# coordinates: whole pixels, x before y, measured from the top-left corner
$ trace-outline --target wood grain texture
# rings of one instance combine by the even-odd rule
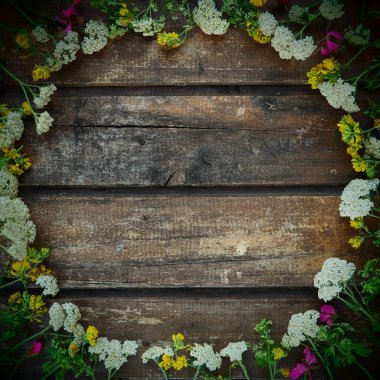
[[[353,176],[350,162],[336,127],[337,116],[322,98],[312,93],[279,89],[259,92],[245,88],[250,95],[154,95],[150,96],[130,95],[100,95],[97,91],[93,97],[86,90],[83,96],[76,96],[68,92],[54,98],[51,112],[55,117],[56,124],[48,134],[39,137],[29,129],[22,142],[33,161],[33,167],[23,180],[26,185],[71,186],[166,186],[298,185],[334,185],[347,183]]]
[[[53,254],[50,264],[56,271],[62,286],[72,288],[126,288],[201,287],[312,286],[313,277],[320,269],[324,260],[333,255],[360,263],[370,256],[359,255],[349,247],[347,240],[353,233],[338,213],[339,196],[268,195],[264,194],[227,196],[146,195],[142,196],[124,194],[80,196],[60,195],[44,195],[37,192],[34,196],[30,195],[25,198],[37,227],[37,236],[42,245],[52,248]]]

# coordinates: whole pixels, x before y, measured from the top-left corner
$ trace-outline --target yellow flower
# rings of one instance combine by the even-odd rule
[[[360,157],[356,157],[358,158],[354,158],[351,160],[353,168],[356,172],[366,172],[368,169],[368,162],[364,159]]]
[[[21,293],[18,290],[18,292],[11,294],[8,300],[8,304],[12,305],[15,304],[20,304],[22,301]]]
[[[358,235],[349,240],[349,244],[354,248],[359,248],[364,241],[364,238]]]
[[[268,0],[250,0],[250,3],[253,5],[257,7],[261,7],[265,5],[266,4]]]
[[[46,65],[40,66],[36,64],[35,63],[34,69],[32,72],[32,77],[34,81],[41,79],[47,80],[50,76],[50,71],[48,66]]]
[[[323,82],[325,78],[324,76],[327,75],[337,74],[339,72],[340,68],[339,63],[332,58],[328,58],[330,59],[325,59],[322,63],[318,64],[312,68],[311,69],[307,74],[308,79],[308,83],[311,85],[312,89],[317,89],[319,84]]]
[[[178,356],[176,361],[172,361],[172,365],[173,369],[177,370],[178,371],[182,370],[183,368],[187,368],[188,366],[188,361],[185,355],[180,355],[182,356]]]
[[[274,360],[276,361],[281,359],[285,357],[286,355],[286,354],[283,349],[279,348],[281,347],[277,347],[273,349],[272,352],[274,356]]]
[[[0,104],[0,112],[1,116],[5,117],[9,116],[8,115],[11,111],[7,106],[6,104]]]
[[[41,295],[31,295],[29,302],[29,308],[32,312],[33,313],[32,320],[34,320],[38,322],[41,322],[39,316],[47,312],[48,311],[47,307],[46,307]]]
[[[21,260],[23,261],[19,261],[12,263],[10,271],[10,275],[14,277],[22,277],[27,271],[31,269],[31,267],[29,263],[25,260]]]
[[[157,41],[159,45],[163,46],[167,46],[173,48],[175,48],[179,46],[184,42],[176,32],[172,32],[166,33],[167,32],[162,32],[157,34]]]
[[[270,36],[265,36],[259,28],[258,29],[257,23],[251,22],[252,21],[247,21],[246,26],[247,33],[257,42],[261,44],[264,44],[270,42],[271,38]]]
[[[92,347],[96,345],[96,340],[98,336],[98,332],[99,333],[96,327],[92,326],[89,326],[87,329],[86,333],[86,337],[89,343]]]
[[[183,341],[185,339],[183,335],[180,333],[176,333],[178,334],[173,334],[172,337],[173,342],[179,341]]]
[[[32,110],[30,105],[29,102],[25,101],[22,104],[21,109],[22,107],[22,111],[24,115],[28,116],[32,114]]]
[[[70,343],[68,350],[69,350],[69,354],[72,356],[76,354],[78,351],[79,353],[79,348],[76,344],[72,342],[73,343]]]
[[[355,122],[351,115],[349,113],[348,115],[344,115],[340,121],[337,125],[342,135],[342,140],[346,143],[350,145],[358,144],[363,141],[363,135],[359,122]]]
[[[352,220],[350,220],[350,226],[354,228],[355,229],[361,229],[364,225],[364,221],[363,217],[359,217],[357,218],[356,218]]]
[[[27,34],[25,33],[17,33],[15,37],[15,41],[18,46],[23,49],[28,49],[29,47],[29,39]]]
[[[172,362],[172,358],[169,354],[165,354],[162,356],[162,360],[159,364],[160,369],[161,368],[165,368],[163,369],[168,370],[171,368]]]
[[[32,269],[29,275],[30,280],[34,282],[40,276],[44,275],[48,275],[52,273],[53,272],[44,265],[42,264],[37,267]]]
[[[347,153],[353,158],[358,158],[359,156],[358,152],[362,147],[362,145],[358,144],[351,144],[347,149]]]
[[[290,371],[288,370],[290,369],[284,368],[280,368],[278,371],[280,375],[284,378],[289,378]]]

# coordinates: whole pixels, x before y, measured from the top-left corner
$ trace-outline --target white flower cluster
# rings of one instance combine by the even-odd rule
[[[145,36],[152,36],[157,33],[161,32],[164,27],[165,23],[163,18],[155,19],[154,19],[150,17],[147,17],[133,21],[132,26],[134,31],[138,33],[142,33],[144,37]]]
[[[271,13],[267,12],[260,12],[258,16],[258,25],[261,32],[266,36],[272,36],[277,27],[278,23],[276,19]]]
[[[289,13],[289,18],[292,22],[296,23],[303,24],[307,23],[309,19],[309,13],[308,8],[297,6],[299,5],[295,5],[290,8]]]
[[[286,348],[298,347],[300,344],[308,338],[314,338],[317,336],[319,329],[317,323],[320,313],[315,310],[309,310],[304,313],[300,313],[292,315],[288,325],[287,333],[283,335],[282,341],[282,345]]]
[[[32,35],[33,35],[37,42],[44,43],[48,42],[49,40],[48,34],[44,28],[40,26],[36,26],[32,31]]]
[[[156,346],[152,346],[143,353],[141,357],[144,364],[151,360],[155,361],[159,359],[162,355],[167,354],[173,357],[174,353],[173,349],[169,346],[164,347]]]
[[[54,297],[59,291],[59,289],[57,281],[55,277],[51,275],[41,275],[43,276],[39,276],[36,280],[36,284],[41,286],[41,287],[45,289],[43,290],[42,295],[50,295]]]
[[[79,308],[75,305],[71,303],[66,303],[62,305],[55,303],[49,309],[50,322],[49,323],[53,328],[56,331],[63,327],[68,333],[73,333],[76,340],[76,344],[78,345],[81,343],[85,333],[83,326],[78,323],[81,316]]]
[[[128,29],[124,27],[120,26],[116,24],[112,24],[109,26],[108,33],[108,37],[109,39],[113,39],[124,36],[128,31]]]
[[[193,11],[193,18],[194,22],[205,34],[210,35],[222,35],[226,33],[229,26],[229,22],[221,17],[223,12],[217,11],[214,0],[200,0],[197,7]]]
[[[214,352],[213,348],[210,344],[205,344],[201,345],[197,343],[195,343],[190,352],[190,356],[194,357],[195,359],[192,364],[197,367],[204,365],[211,371],[215,371],[215,370],[220,368],[222,361],[220,354]]]
[[[314,285],[318,290],[318,297],[326,302],[331,300],[337,296],[342,290],[344,285],[351,279],[356,269],[354,264],[341,259],[335,258],[328,258],[324,263],[320,272],[317,273],[314,278]]]
[[[5,167],[4,167],[0,169],[0,197],[8,197],[12,199],[16,198],[18,191],[18,181],[16,176],[8,172]]]
[[[53,124],[54,120],[47,111],[44,111],[36,116],[35,120],[36,122],[36,130],[38,134],[41,134],[47,132]]]
[[[360,24],[355,28],[350,28],[344,33],[344,37],[350,44],[358,46],[363,46],[367,45],[370,39],[370,30],[369,28],[365,28],[362,24]]]
[[[272,47],[278,52],[281,59],[291,59],[292,57],[298,60],[305,60],[312,54],[316,47],[313,40],[311,36],[308,36],[300,40],[296,40],[292,32],[287,28],[283,26],[278,26],[275,31],[271,43]]]
[[[372,137],[370,137],[364,141],[365,153],[373,157],[373,158],[380,159],[380,139],[370,136]]]
[[[356,103],[354,95],[356,90],[354,86],[348,83],[343,81],[340,77],[335,84],[329,81],[326,81],[318,85],[321,94],[325,97],[327,101],[332,107],[337,109],[341,108],[347,112],[356,112],[360,110],[360,109]]]
[[[370,212],[374,205],[370,198],[370,193],[377,190],[380,180],[378,179],[368,180],[358,179],[354,179],[346,186],[342,193],[341,198],[341,202],[339,207],[340,215],[343,217],[348,217],[353,220],[355,218],[367,216]]]
[[[84,32],[85,36],[81,45],[82,50],[84,54],[92,54],[103,49],[107,45],[108,39],[108,29],[104,23],[93,20],[89,20],[86,25]]]
[[[247,342],[242,341],[240,342],[230,342],[225,348],[220,351],[220,355],[223,357],[229,357],[231,362],[236,362],[234,361],[241,362],[242,360],[242,356],[245,351],[247,351],[248,347],[246,343]]]
[[[22,116],[20,112],[11,111],[6,117],[1,119],[0,126],[0,147],[8,147],[13,146],[14,142],[20,139],[24,130],[24,125],[22,120]]]
[[[117,340],[109,340],[105,337],[101,337],[96,339],[96,345],[92,347],[90,346],[87,350],[91,353],[99,355],[99,360],[103,361],[106,368],[113,370],[118,370],[123,364],[127,362],[127,358],[132,355],[136,353],[138,347],[137,342],[133,341],[125,341],[122,343]]]
[[[13,199],[1,196],[0,199],[0,236],[9,241],[10,245],[6,248],[8,253],[14,258],[21,261],[26,255],[28,245],[34,241],[36,234],[35,226],[31,220],[28,208],[19,198]]]
[[[54,304],[50,307],[49,312],[50,321],[49,323],[52,327],[54,331],[58,331],[63,325],[65,318],[65,314],[61,305],[57,303],[52,303]]]
[[[53,56],[48,58],[46,62],[47,62],[50,71],[57,71],[61,69],[63,65],[70,63],[76,59],[76,54],[80,48],[78,37],[78,32],[69,31],[66,35],[63,40],[58,42],[55,47],[53,54]]]
[[[319,10],[322,16],[327,19],[330,20],[338,19],[338,18],[342,17],[344,13],[343,8],[343,4],[338,1],[334,0],[323,0],[319,8]]]
[[[36,107],[36,108],[41,109],[45,107],[50,101],[53,94],[57,89],[55,85],[54,84],[50,84],[48,85],[39,87],[39,94],[35,96],[34,97],[33,101]]]

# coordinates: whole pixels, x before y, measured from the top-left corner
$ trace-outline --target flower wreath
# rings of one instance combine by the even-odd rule
[[[75,60],[79,49],[85,54],[92,54],[102,49],[111,41],[119,39],[131,30],[146,36],[156,36],[158,45],[172,50],[184,44],[193,28],[198,27],[207,35],[224,35],[230,26],[242,28],[258,43],[271,45],[281,59],[306,60],[317,48],[313,36],[303,34],[311,24],[328,20],[328,33],[318,44],[324,60],[307,73],[308,83],[322,95],[332,107],[347,112],[337,124],[355,172],[364,173],[367,178],[354,179],[345,188],[341,196],[340,216],[350,218],[350,224],[358,233],[348,241],[356,249],[365,241],[371,241],[376,247],[380,247],[380,230],[375,223],[380,217],[377,170],[380,159],[379,120],[380,104],[371,101],[364,112],[365,118],[360,124],[351,114],[361,111],[355,99],[358,84],[363,83],[368,91],[380,88],[380,62],[378,57],[368,63],[363,71],[350,78],[345,77],[354,63],[370,46],[377,56],[380,40],[372,38],[369,26],[379,21],[380,11],[369,7],[363,2],[360,25],[345,28],[344,32],[330,29],[331,22],[344,16],[344,4],[336,0],[319,0],[306,6],[290,5],[288,0],[278,0],[279,5],[287,10],[287,17],[278,21],[272,13],[262,9],[267,0],[224,0],[219,11],[214,0],[200,0],[192,11],[187,0],[165,0],[160,4],[152,0],[142,9],[118,0],[91,0],[91,6],[103,12],[107,22],[90,19],[83,28],[78,25],[79,0],[75,0],[52,19],[20,0],[8,0],[9,5],[15,8],[32,26],[32,30],[1,25],[7,34],[14,35],[15,54],[42,57],[42,64],[35,64],[32,74],[33,81],[50,79],[50,75]],[[0,363],[1,372],[14,379],[22,360],[35,355],[42,355],[44,345],[48,345],[41,380],[53,376],[62,380],[67,372],[96,379],[99,364],[104,365],[109,379],[113,378],[122,365],[137,352],[138,342],[127,340],[123,342],[99,336],[97,328],[91,325],[85,329],[80,322],[81,315],[78,307],[71,303],[53,303],[48,311],[45,296],[55,296],[59,290],[57,280],[43,262],[49,254],[48,248],[32,249],[36,231],[27,207],[18,196],[18,177],[31,166],[30,160],[15,143],[21,138],[24,128],[23,118],[33,118],[38,134],[47,133],[53,123],[53,117],[44,109],[57,89],[54,84],[33,85],[20,78],[2,62],[0,69],[19,85],[26,100],[18,107],[0,106],[0,250],[12,259],[4,268],[1,289],[22,283],[23,289],[11,294],[0,310],[0,345],[2,352]],[[371,355],[370,345],[379,345],[380,322],[370,304],[380,293],[380,259],[369,260],[361,271],[357,271],[354,264],[338,258],[328,258],[313,279],[319,298],[325,301],[339,300],[348,308],[366,319],[374,338],[371,344],[350,324],[339,319],[334,307],[327,303],[319,311],[311,310],[293,315],[281,342],[276,344],[271,336],[271,321],[264,319],[254,327],[260,338],[257,343],[231,342],[218,353],[210,344],[186,344],[182,333],[173,334],[171,344],[149,347],[142,355],[142,363],[155,362],[167,380],[171,371],[177,372],[187,367],[194,369],[194,379],[232,379],[232,369],[239,367],[247,380],[250,376],[243,355],[248,349],[253,352],[256,364],[267,368],[270,380],[280,377],[295,379],[308,375],[317,367],[324,368],[328,378],[333,380],[335,368],[356,365],[369,380],[374,378],[359,359]],[[302,362],[297,363],[291,371],[278,365],[293,348],[304,346]],[[31,333],[30,326],[48,312],[50,318],[47,326],[40,331]],[[345,49],[352,53],[348,62],[341,63],[334,57]],[[214,373],[221,368],[223,356],[229,359],[229,370],[223,376]],[[31,282],[41,286],[43,294],[33,295],[27,285]],[[172,20],[181,25],[180,31],[167,31]],[[299,29],[296,33],[286,26],[287,22]]]

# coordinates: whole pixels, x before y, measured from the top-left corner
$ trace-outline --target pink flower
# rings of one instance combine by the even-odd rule
[[[325,323],[329,326],[327,327],[331,327],[332,324],[336,314],[335,308],[331,305],[326,304],[321,307],[320,320],[323,323]]]
[[[41,351],[43,347],[43,345],[42,343],[38,341],[34,341],[32,345],[31,352],[30,350],[30,355],[38,355]]]
[[[344,39],[343,38],[342,34],[336,31],[332,31],[328,33],[327,32],[327,36],[323,41],[321,45],[321,52],[323,56],[328,56],[335,52],[339,47],[340,42]]]
[[[315,356],[308,347],[306,347],[303,352],[304,357],[303,359],[303,363],[297,363],[296,367],[292,369],[289,375],[292,380],[295,380],[310,370],[312,365],[317,363],[317,360]]]
[[[77,15],[77,10],[74,8],[79,4],[80,0],[74,0],[70,6],[69,8],[65,9],[62,10],[62,16],[60,15],[55,17],[58,22],[64,25],[67,25],[65,29],[64,30],[65,34],[72,30],[72,25],[71,16],[73,15]]]

